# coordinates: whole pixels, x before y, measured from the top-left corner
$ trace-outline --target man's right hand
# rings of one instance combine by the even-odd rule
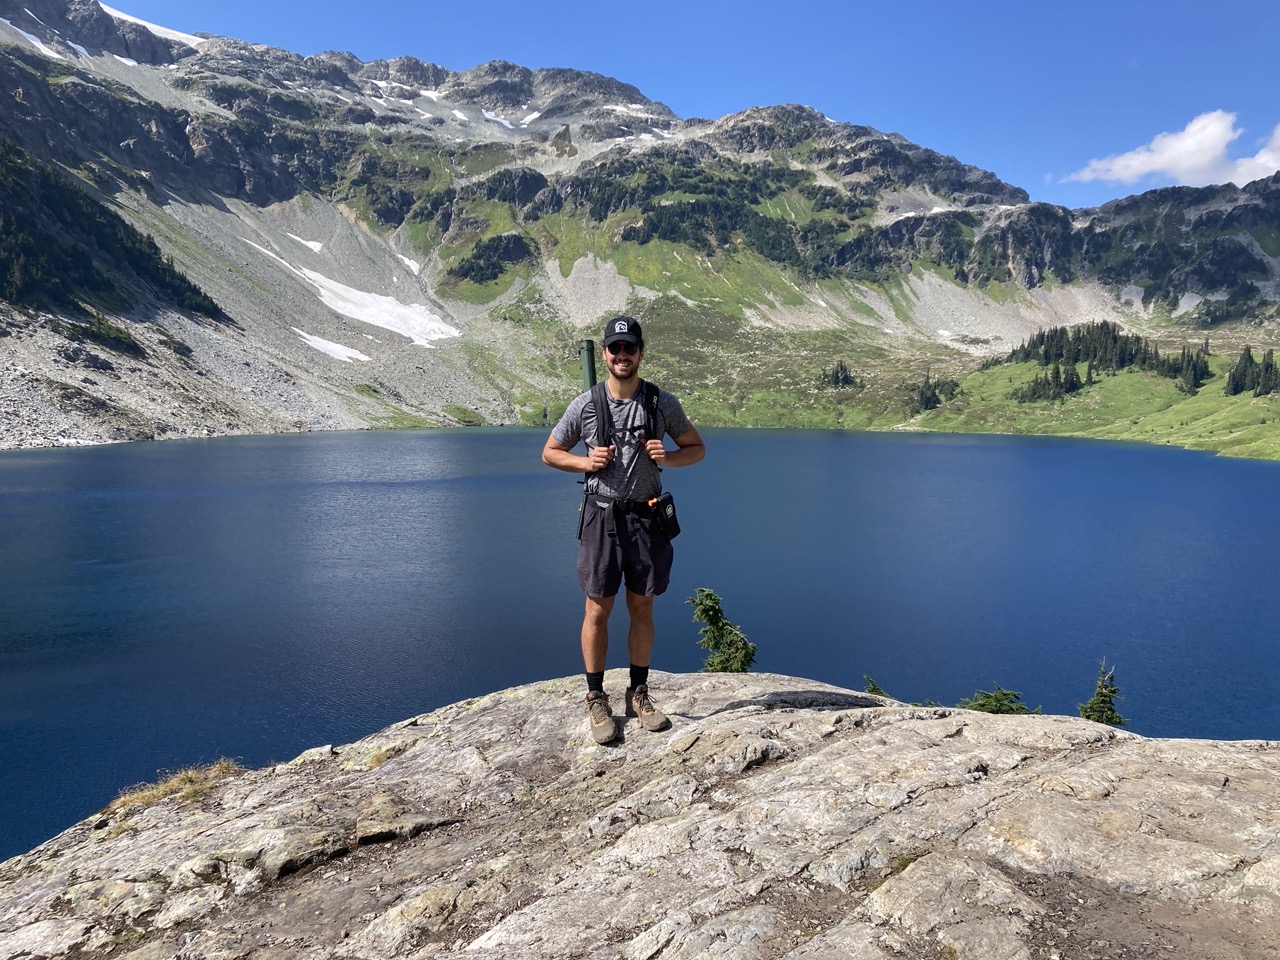
[[[610,445],[608,446],[600,446],[592,448],[588,456],[588,466],[586,472],[592,473],[602,469],[610,463],[616,454],[616,445]]]

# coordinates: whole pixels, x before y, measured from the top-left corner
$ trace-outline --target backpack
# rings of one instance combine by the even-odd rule
[[[597,433],[594,439],[582,438],[591,446],[607,446],[614,438],[614,427],[606,382],[597,382],[590,390],[591,396],[583,411],[583,420],[588,406],[592,411]],[[642,378],[639,385],[640,397],[645,417],[645,439],[660,439],[662,434],[654,428],[660,416],[658,387]],[[584,498],[579,510],[577,537],[581,539],[586,510],[586,501],[595,495],[589,492],[591,475],[577,482],[583,485]],[[609,525],[611,531],[614,519],[611,511]]]
[[[591,389],[591,397],[583,412],[591,408],[596,426],[597,434],[594,442],[587,440],[590,446],[608,446],[614,435],[614,425],[610,408],[606,382],[601,381],[595,384]],[[645,417],[645,439],[661,439],[661,431],[655,428],[660,416],[659,403],[659,390],[657,386],[641,378],[639,386],[640,397]]]

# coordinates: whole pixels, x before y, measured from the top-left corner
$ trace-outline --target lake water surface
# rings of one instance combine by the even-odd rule
[[[122,787],[226,755],[255,767],[320,744],[348,742],[405,717],[514,684],[580,672],[574,528],[581,487],[539,462],[544,431],[494,429],[239,438],[0,453],[0,859],[22,851],[105,805]],[[1155,447],[1040,438],[711,430],[704,464],[665,473],[683,524],[671,591],[658,602],[655,668],[696,671],[703,656],[685,598],[707,585],[759,649],[756,667],[862,689],[866,673],[899,699],[951,703],[998,682],[1049,713],[1072,713],[1092,692],[1100,659],[1115,664],[1129,730],[1152,736],[1280,739],[1279,592],[1274,585],[1280,466]],[[627,664],[620,621],[609,667]]]

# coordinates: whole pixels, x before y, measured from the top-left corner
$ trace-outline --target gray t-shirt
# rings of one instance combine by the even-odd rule
[[[644,451],[646,418],[642,403],[643,391],[639,387],[631,400],[617,401],[609,394],[609,403],[614,425],[614,441],[617,445],[616,457],[602,470],[588,475],[588,492],[629,500],[648,500],[661,492],[661,480],[657,466]],[[597,436],[595,417],[590,405],[591,391],[586,391],[574,399],[552,431],[552,437],[558,444],[570,450],[581,441],[591,445]],[[664,434],[674,439],[687,433],[693,426],[675,395],[659,389],[658,413],[654,423],[655,439]]]

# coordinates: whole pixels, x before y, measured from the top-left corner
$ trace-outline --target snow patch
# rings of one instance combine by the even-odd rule
[[[308,345],[334,358],[344,362],[361,361],[368,361],[372,359],[359,351],[345,346],[307,333],[295,327],[290,328]]]
[[[403,335],[417,345],[430,347],[433,340],[459,336],[460,332],[420,305],[407,305],[390,297],[359,290],[334,281],[317,272],[294,266],[272,252],[245,238],[246,243],[284,267],[313,286],[321,300],[331,309],[344,316]]]
[[[138,61],[116,54],[112,55],[120,62],[130,66],[138,66]]]
[[[412,271],[415,276],[420,275],[421,264],[418,262],[402,255],[397,254],[398,258]]]
[[[1123,303],[1129,302],[1133,306],[1139,309],[1143,308],[1143,299],[1146,291],[1141,287],[1136,285],[1126,285],[1121,291],[1119,299]]]
[[[608,110],[631,116],[644,117],[651,117],[654,115],[641,105],[636,104],[626,105],[612,104],[614,105],[603,105],[602,109]]]
[[[485,118],[503,125],[509,129],[514,129],[513,124],[509,121],[488,110],[482,110],[483,114]]]
[[[430,118],[433,116],[432,114],[422,110],[420,108],[416,108],[418,113],[425,118]]]
[[[520,122],[521,126],[526,126],[535,119],[541,116],[541,111],[535,111],[524,117]]]
[[[23,7],[24,12],[34,20],[42,26],[47,26],[28,8]]]
[[[113,18],[139,24],[158,36],[180,42],[197,49],[206,41],[196,36],[156,25],[127,14],[99,2],[100,7]]]
[[[431,99],[434,101],[438,101],[440,97],[440,93],[438,91],[428,90],[420,90],[420,95]]]
[[[90,59],[92,56],[86,48],[76,43],[67,40],[68,45],[74,49],[78,53],[82,56]]]
[[[65,61],[67,58],[54,50],[37,37],[24,31],[16,26],[10,21],[6,19],[0,18],[0,23],[4,23],[8,27],[16,32],[40,51],[40,52],[49,57]]]
[[[322,251],[323,247],[323,242],[309,241],[290,233],[286,235],[318,253]]]
[[[455,117],[464,122],[469,122],[469,119],[466,114],[459,110],[455,109],[451,111]]]

